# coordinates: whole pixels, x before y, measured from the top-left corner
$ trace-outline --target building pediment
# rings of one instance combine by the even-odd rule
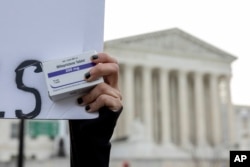
[[[129,37],[113,40],[105,42],[105,48],[113,48],[138,51],[141,52],[148,52],[161,54],[165,55],[178,56],[186,58],[192,58],[208,60],[223,61],[230,63],[236,59],[236,57],[201,40],[177,28],[176,28],[145,34]]]

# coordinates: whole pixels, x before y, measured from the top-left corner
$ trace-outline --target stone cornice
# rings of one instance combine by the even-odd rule
[[[220,61],[224,61],[230,63],[237,59],[236,57],[216,47],[197,38],[177,28],[165,30],[155,32],[128,37],[107,41],[106,41],[104,45],[105,49],[108,48],[113,48],[125,50],[138,50],[146,52],[157,53],[170,53],[168,52],[177,53],[174,55],[179,55],[183,57],[189,57],[208,60],[214,59]]]

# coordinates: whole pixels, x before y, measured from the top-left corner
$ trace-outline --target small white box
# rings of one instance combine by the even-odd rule
[[[84,74],[88,72],[89,71],[91,67],[95,66],[95,65],[91,60],[91,56],[97,54],[95,51],[90,51],[82,54],[60,59],[48,61],[42,63],[43,70],[48,90],[49,96],[51,100],[56,101],[65,98],[77,95],[81,95],[85,94],[92,88],[96,85],[103,82],[103,78],[102,77],[94,81],[88,82],[87,83],[84,79]]]

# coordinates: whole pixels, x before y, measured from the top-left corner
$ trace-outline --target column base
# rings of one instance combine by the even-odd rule
[[[188,151],[190,151],[194,149],[194,146],[190,143],[185,143],[184,145],[183,143],[181,147],[185,150]]]
[[[213,156],[214,152],[214,151],[215,150],[210,147],[206,145],[204,146],[199,146],[194,148],[192,152],[193,152],[193,156],[197,158],[203,159],[205,158],[209,158],[209,159],[213,157],[214,155]]]

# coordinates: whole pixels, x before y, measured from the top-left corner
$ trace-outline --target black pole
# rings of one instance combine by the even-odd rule
[[[20,123],[19,136],[19,145],[18,152],[19,150],[18,154],[18,158],[17,167],[23,167],[24,161],[24,133],[25,123],[24,119],[20,119]]]

